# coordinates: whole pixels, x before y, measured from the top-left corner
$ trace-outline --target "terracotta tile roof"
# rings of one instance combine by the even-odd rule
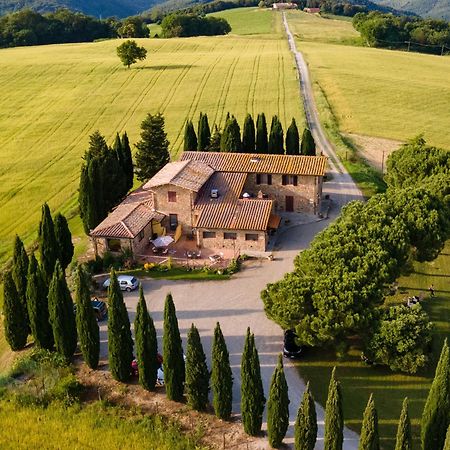
[[[165,215],[153,210],[152,195],[147,191],[143,190],[142,187],[129,194],[126,199],[115,208],[90,234],[94,237],[121,238],[135,238],[149,223],[153,219],[160,222]]]
[[[272,200],[250,199],[241,199],[239,198],[247,177],[247,173],[220,172],[216,172],[208,181],[199,193],[195,206],[195,210],[199,213],[199,215],[194,226],[198,228],[239,230],[253,230],[255,231],[266,230],[269,219],[272,209]],[[218,189],[218,198],[210,198],[211,189]]]
[[[328,159],[324,156],[277,155],[267,154],[227,153],[223,152],[184,152],[181,156],[181,161],[201,161],[210,166],[216,171],[229,172],[252,173],[264,173],[296,175],[324,176]]]
[[[201,161],[196,161],[186,160],[184,161],[172,162],[163,167],[157,174],[146,183],[143,185],[144,189],[150,189],[159,186],[170,184],[174,185],[197,192],[199,191],[204,184],[214,172],[213,168],[207,164]]]

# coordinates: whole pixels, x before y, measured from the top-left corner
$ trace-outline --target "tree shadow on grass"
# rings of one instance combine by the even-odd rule
[[[184,65],[180,64],[173,64],[171,65],[157,65],[145,66],[137,67],[134,69],[139,70],[158,70],[156,71],[163,70],[174,70],[197,67],[195,65],[189,64]]]

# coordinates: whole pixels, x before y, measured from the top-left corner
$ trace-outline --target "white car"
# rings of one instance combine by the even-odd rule
[[[121,290],[129,292],[138,288],[139,284],[138,279],[132,276],[126,275],[120,275],[116,278],[118,278],[119,285]],[[103,284],[103,289],[108,289],[110,285],[110,278],[108,278]]]

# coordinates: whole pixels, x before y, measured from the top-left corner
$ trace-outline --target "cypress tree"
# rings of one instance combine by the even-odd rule
[[[372,394],[371,394],[364,412],[361,433],[358,450],[379,450],[380,446],[379,443],[378,422],[378,418],[376,409]]]
[[[396,439],[396,443],[395,450],[412,450],[412,442],[411,427],[409,415],[408,410],[408,400],[406,397],[403,402],[402,409],[398,426]]]
[[[112,182],[116,181],[117,185],[115,186],[110,186],[116,191],[117,197],[116,202],[126,196],[128,189],[128,184],[126,168],[126,164],[124,150],[122,147],[122,142],[118,132],[116,135],[112,149],[117,165],[116,169],[117,171],[116,177],[113,177]]]
[[[60,261],[62,267],[64,271],[68,266],[72,260],[74,252],[74,247],[72,241],[72,237],[66,218],[62,214],[58,213],[55,217],[54,221],[55,235],[56,241],[58,245],[58,258]]]
[[[209,147],[210,143],[211,135],[207,114],[200,113],[200,116],[198,126],[198,150],[203,151]]]
[[[295,119],[293,117],[291,123],[287,130],[286,135],[286,154],[291,155],[300,155],[300,149],[299,134]]]
[[[101,158],[95,157],[89,160],[88,171],[90,195],[90,208],[92,229],[96,227],[108,214],[108,209],[104,200],[104,191],[106,187],[106,183],[104,183],[104,176],[108,175],[104,173]]]
[[[214,129],[213,133],[211,137],[210,143],[207,149],[205,150],[212,152],[220,152],[220,148],[221,138],[222,134],[217,125],[214,125]]]
[[[103,208],[106,216],[109,211],[121,201],[125,194],[126,190],[126,182],[124,172],[117,158],[116,152],[112,149],[108,148],[100,160],[100,169],[102,173],[103,187]]]
[[[139,301],[137,306],[135,322],[134,323],[137,360],[138,364],[139,382],[144,389],[151,391],[155,390],[157,378],[158,365],[157,354],[157,338],[154,323],[148,312],[146,303],[143,292],[142,285],[139,286]]]
[[[241,411],[244,430],[247,434],[254,436],[258,435],[261,430],[263,413],[266,399],[265,400],[261,377],[258,353],[256,348],[253,334],[250,334],[250,330],[248,327],[241,363]]]
[[[442,450],[444,444],[447,428],[450,422],[450,354],[447,339],[444,342],[436,369],[434,378],[427,398],[422,416],[421,425],[421,435],[422,449],[425,450],[431,449]]]
[[[95,201],[95,195],[93,185],[89,176],[89,167],[85,162],[81,169],[79,191],[78,197],[79,213],[83,223],[83,227],[86,234],[89,234],[90,230],[94,228],[99,223]]]
[[[4,322],[5,338],[12,350],[17,351],[22,349],[26,346],[28,333],[27,318],[24,306],[19,297],[17,289],[10,271],[5,273],[4,282],[4,301],[3,308]]]
[[[188,120],[186,122],[184,136],[184,151],[196,151],[198,143],[197,142],[197,138],[192,121]]]
[[[252,116],[248,113],[245,118],[243,127],[242,148],[242,153],[255,153],[255,125]]]
[[[325,423],[324,450],[342,450],[343,440],[343,428],[344,424],[342,406],[342,402],[340,384],[336,377],[336,368],[334,368],[332,374],[328,391],[328,396],[326,404]]]
[[[123,167],[125,173],[126,185],[126,190],[125,194],[133,187],[134,177],[134,171],[132,155],[131,149],[128,136],[126,132],[124,132],[121,137],[121,147],[122,151]]]
[[[446,439],[444,445],[444,450],[450,450],[450,425],[447,430]]]
[[[236,119],[233,115],[227,121],[222,135],[221,140],[220,146],[221,152],[241,152],[241,147],[240,128]]]
[[[283,131],[281,123],[276,115],[272,119],[271,128],[269,136],[268,147],[268,152],[271,154],[284,154],[283,145]]]
[[[139,181],[146,181],[151,178],[170,161],[170,157],[168,149],[169,143],[167,139],[167,135],[164,129],[165,126],[163,114],[159,113],[154,115],[148,114],[146,118],[141,125],[141,139],[136,145],[137,150],[136,157],[137,177]]]
[[[19,298],[23,306],[24,311],[25,311],[27,327],[29,332],[29,321],[27,309],[26,295],[27,281],[27,275],[29,263],[29,259],[27,254],[23,243],[20,238],[16,235],[14,243],[13,257],[12,274],[13,280],[14,280]]]
[[[27,306],[31,332],[36,346],[49,350],[53,348],[54,343],[53,336],[53,331],[49,319],[48,300],[47,296],[48,292],[44,277],[33,252],[30,259],[27,277],[27,288],[26,292]]]
[[[131,373],[131,365],[133,358],[133,343],[128,314],[119,285],[115,271],[112,269],[110,277],[110,284],[108,292],[108,303],[109,307],[108,314],[108,341],[109,363],[111,374],[115,380],[124,382],[130,379]]]
[[[55,346],[56,351],[68,359],[72,357],[76,349],[77,343],[77,338],[75,318],[72,299],[68,288],[63,270],[58,260],[55,265],[55,269],[50,283],[48,295],[48,302],[50,322],[52,327]]]
[[[262,114],[258,114],[256,126],[256,153],[268,153],[268,138],[266,118],[264,113],[260,113]]]
[[[317,437],[317,418],[314,400],[309,388],[309,383],[308,383],[305,390],[302,401],[299,407],[294,427],[295,441],[295,450],[314,450]]]
[[[211,384],[213,395],[213,405],[216,416],[224,420],[228,420],[230,418],[232,410],[232,390],[233,380],[231,368],[230,366],[229,355],[224,337],[220,328],[220,324],[217,323],[214,331],[214,335],[212,345],[212,361]]]
[[[52,277],[58,255],[58,246],[55,235],[54,225],[48,205],[45,202],[42,208],[42,213],[41,220],[39,224],[38,238],[39,242],[40,258],[41,265],[46,283],[49,284]]]
[[[280,353],[277,366],[272,377],[270,388],[268,404],[267,421],[269,444],[274,448],[278,448],[281,444],[286,434],[289,424],[289,405],[288,388],[284,373],[282,358]]]
[[[183,397],[183,384],[185,380],[185,367],[183,355],[182,343],[180,335],[174,302],[171,294],[167,294],[165,302],[163,332],[163,350],[164,358],[163,362],[164,374],[164,378],[167,396],[171,400],[178,401],[182,401]]]
[[[195,410],[202,411],[206,409],[208,403],[209,383],[209,373],[204,352],[199,333],[196,327],[192,323],[187,340],[186,363],[186,392],[188,405]]]
[[[79,339],[81,352],[86,363],[92,370],[98,367],[100,347],[99,328],[91,302],[89,284],[89,278],[82,266],[78,266],[76,274],[76,318],[77,332]]]
[[[122,143],[120,138],[119,133],[116,133],[115,139],[112,148],[115,154],[120,166],[122,167],[124,166],[124,162],[122,148]]]
[[[306,127],[303,132],[301,143],[300,151],[301,155],[311,156],[315,156],[316,154],[316,145],[313,137],[310,130]]]

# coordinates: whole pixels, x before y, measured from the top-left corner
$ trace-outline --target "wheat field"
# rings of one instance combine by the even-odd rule
[[[116,133],[127,131],[133,144],[139,139],[140,124],[148,113],[163,112],[173,158],[177,158],[182,148],[185,118],[197,119],[201,111],[207,113],[211,124],[223,125],[228,110],[242,123],[246,113],[265,112],[267,117],[277,113],[285,126],[294,116],[301,127],[303,117],[293,59],[281,34],[277,32],[261,38],[238,36],[138,40],[148,51],[147,60],[128,69],[120,65],[115,50],[120,41],[114,40],[92,43],[6,49],[0,50],[0,83],[4,88],[4,95],[0,97],[0,237],[0,263],[4,263],[10,253],[13,237],[17,232],[29,245],[34,238],[42,203],[47,201],[52,209],[71,214],[75,210],[80,164],[91,133],[98,129],[111,144]],[[274,27],[281,20],[267,11],[260,20]],[[262,26],[257,20],[254,26]]]

